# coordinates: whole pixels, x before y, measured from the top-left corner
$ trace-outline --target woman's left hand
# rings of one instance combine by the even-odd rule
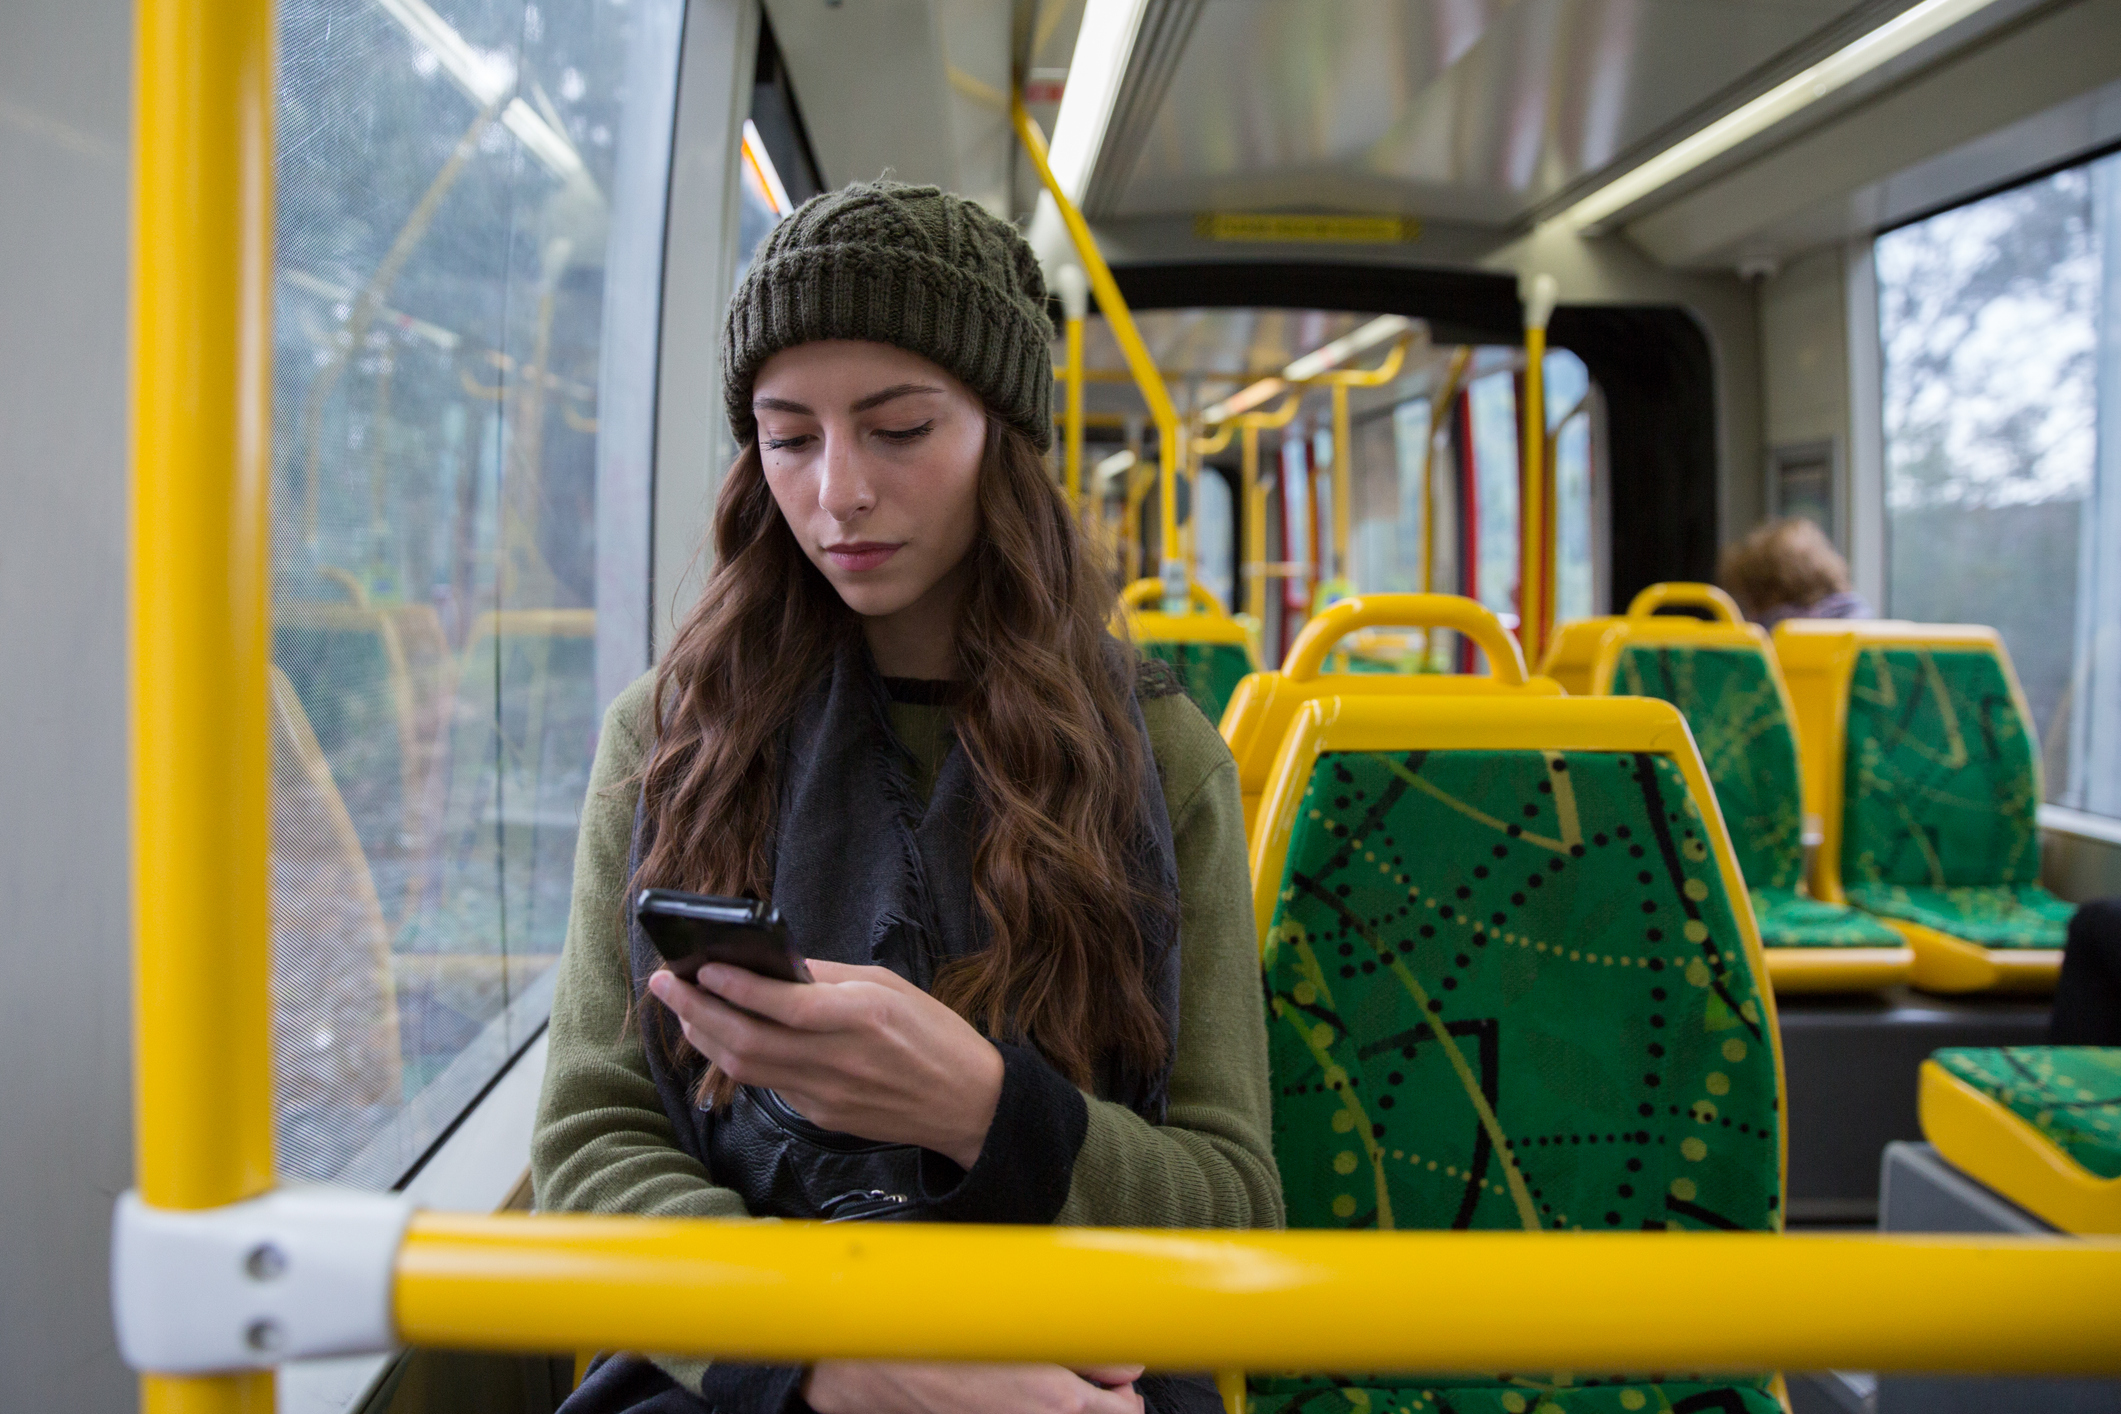
[[[813,984],[783,982],[719,963],[704,967],[694,987],[661,969],[649,978],[649,990],[677,1016],[687,1041],[738,1083],[775,1090],[812,1123],[879,1142],[907,1143],[935,1151],[969,1170],[983,1147],[1000,1094],[1004,1066],[997,1047],[948,1007],[886,968],[810,961]]]

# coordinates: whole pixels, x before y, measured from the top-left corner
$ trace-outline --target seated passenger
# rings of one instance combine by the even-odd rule
[[[1718,564],[1717,581],[1732,594],[1749,619],[1770,630],[1782,620],[1793,618],[1856,619],[1873,617],[1869,604],[1852,590],[1848,565],[1821,529],[1809,518],[1794,516],[1763,523],[1722,553]]]
[[[726,411],[741,449],[718,496],[713,573],[659,667],[620,695],[606,716],[584,814],[532,1159],[538,1204],[550,1211],[1179,1227],[1279,1226],[1260,978],[1236,768],[1221,739],[1168,674],[1108,635],[1116,597],[1043,465],[1052,434],[1048,299],[1032,253],[1014,229],[957,196],[884,182],[814,198],[770,234],[730,306],[724,344]],[[619,1356],[601,1359],[565,1410],[745,1411],[1203,1410],[1220,1407],[1211,1381],[1108,1368],[829,1362],[787,1369]],[[626,906],[644,886],[771,899],[816,978],[806,986],[710,965],[694,987],[663,968]],[[1007,1300],[1009,1272],[965,1272],[965,1302]]]
[[[2051,1015],[2048,1044],[2060,1046],[2121,1046],[2121,899],[2109,898],[2085,902],[2072,916]]]

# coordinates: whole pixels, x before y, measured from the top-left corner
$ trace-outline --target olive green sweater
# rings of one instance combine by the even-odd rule
[[[1180,889],[1180,1019],[1166,1124],[1154,1127],[1123,1104],[1089,1097],[1087,1130],[1057,1222],[1072,1225],[1163,1227],[1278,1227],[1284,1221],[1280,1188],[1271,1150],[1265,1031],[1250,883],[1235,765],[1225,745],[1190,700],[1177,694],[1141,704],[1173,829]],[[635,682],[613,703],[604,720],[577,844],[572,911],[551,1014],[549,1059],[531,1150],[537,1204],[542,1210],[709,1217],[744,1217],[742,1202],[678,1146],[650,1076],[639,1032],[628,1024],[631,980],[621,907],[653,676]],[[893,703],[891,720],[929,785],[946,742],[946,709]]]

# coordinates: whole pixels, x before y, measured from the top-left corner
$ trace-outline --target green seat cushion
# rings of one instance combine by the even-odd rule
[[[1145,656],[1169,663],[1177,670],[1185,691],[1212,723],[1218,722],[1238,683],[1253,670],[1248,652],[1239,644],[1169,641],[1145,641],[1138,646]]]
[[[1948,1072],[2003,1105],[2031,1125],[2084,1170],[2101,1179],[2121,1178],[2121,1047],[2014,1047],[1994,1049],[1960,1048],[1940,1050],[1932,1057]]]
[[[2036,823],[2039,778],[2033,738],[1999,658],[1987,649],[1907,648],[1864,649],[1852,671],[1847,716],[1841,874],[1853,898],[1859,885],[1905,886],[1911,893],[2035,884],[2041,873]],[[1943,917],[1962,910],[1981,915],[2004,898],[1994,895],[1945,905]],[[1913,918],[1899,908],[1878,910]]]
[[[1782,1406],[1761,1382],[1715,1385],[1687,1381],[1631,1382],[1575,1381],[1564,1385],[1543,1383],[1528,1379],[1505,1382],[1404,1384],[1381,1381],[1344,1385],[1329,1379],[1254,1379],[1246,1401],[1248,1414],[1712,1414],[1781,1414]]]
[[[1674,763],[1660,755],[1598,752],[1457,751],[1323,754],[1298,810],[1265,955],[1276,1148],[1292,1228],[1774,1229],[1778,1223],[1781,1122],[1774,1054],[1754,976],[1695,806]]]
[[[1753,888],[1750,894],[1764,947],[1837,948],[1898,948],[1906,945],[1900,935],[1861,910],[1804,896],[1791,888]]]
[[[2035,884],[1944,888],[1853,882],[1845,889],[1852,904],[1873,914],[1906,920],[1991,949],[2058,949],[2065,945],[2067,926],[2076,908]]]
[[[1751,889],[1794,889],[1803,871],[1801,787],[1795,738],[1766,657],[1757,647],[1630,644],[1622,648],[1611,689],[1616,693],[1660,698],[1676,705],[1687,719],[1719,801],[1741,873]]]

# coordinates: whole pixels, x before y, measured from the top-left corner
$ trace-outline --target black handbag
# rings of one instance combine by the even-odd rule
[[[914,1221],[930,1216],[921,1195],[920,1172],[924,1151],[914,1145],[870,1140],[820,1126],[807,1119],[774,1090],[741,1086],[725,1110],[700,1109],[697,1116],[712,1179],[738,1193],[752,1216],[839,1221]]]

